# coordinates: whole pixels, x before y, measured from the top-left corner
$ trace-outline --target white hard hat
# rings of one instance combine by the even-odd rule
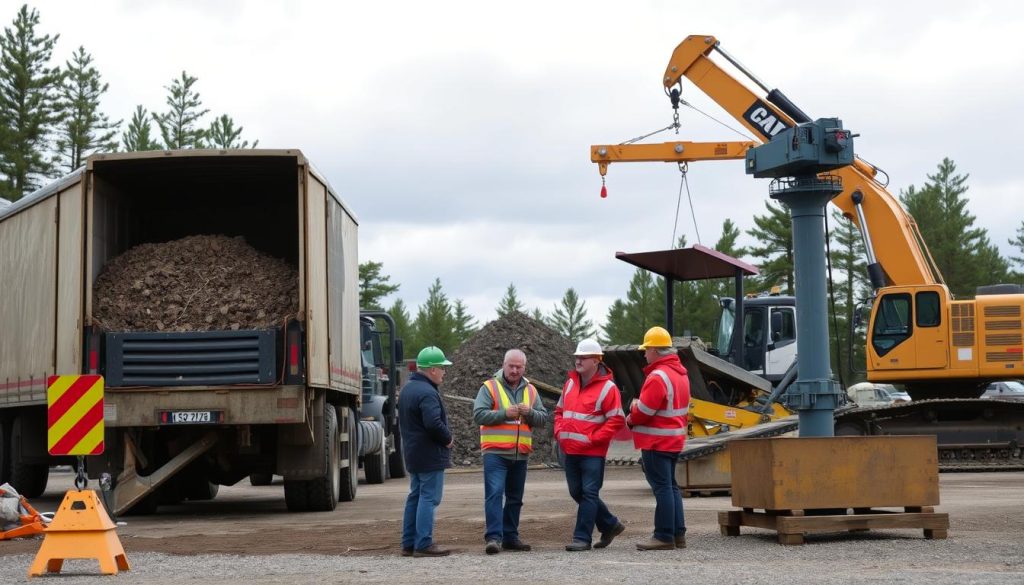
[[[593,339],[585,339],[580,341],[575,351],[574,356],[593,356],[591,355],[603,356],[603,352],[599,343]]]

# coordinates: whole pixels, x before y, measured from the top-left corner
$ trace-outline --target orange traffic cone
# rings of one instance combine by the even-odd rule
[[[117,574],[118,570],[130,570],[124,550],[116,534],[115,526],[99,502],[93,490],[74,490],[67,492],[53,520],[46,528],[43,542],[27,576],[39,576],[45,573],[59,573],[65,559],[98,559],[101,574]]]

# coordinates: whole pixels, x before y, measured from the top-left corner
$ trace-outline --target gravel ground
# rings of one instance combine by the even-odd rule
[[[397,523],[406,486],[398,480],[379,486],[360,485],[361,509],[345,503],[335,513],[285,514],[276,488],[227,487],[217,501],[190,508],[181,506],[153,518],[131,519],[118,531],[133,568],[115,577],[98,576],[95,561],[68,561],[60,577],[62,583],[387,583],[392,584],[521,582],[544,583],[640,583],[690,581],[706,584],[786,583],[805,584],[887,583],[941,585],[1024,583],[1024,563],[1020,543],[1024,528],[1024,483],[1019,473],[944,474],[940,476],[942,503],[936,511],[950,513],[951,527],[948,540],[924,540],[920,530],[906,529],[808,535],[804,546],[778,546],[773,532],[743,527],[740,537],[720,536],[716,513],[732,509],[729,497],[687,498],[688,549],[663,552],[637,552],[632,543],[646,536],[654,505],[637,468],[609,469],[604,499],[627,525],[627,532],[605,550],[567,554],[560,548],[568,539],[575,510],[565,494],[564,479],[556,470],[530,470],[522,529],[524,539],[536,546],[532,553],[483,554],[480,473],[454,473],[448,478],[435,536],[440,545],[460,549],[450,557],[433,559],[402,558],[397,553]],[[242,553],[248,540],[278,541],[283,554],[203,554],[199,550],[223,550],[200,544],[186,554],[169,554],[153,550],[191,550],[181,544],[197,533],[239,546]],[[37,543],[0,543],[0,583],[25,582]],[[308,534],[309,542],[335,541],[329,549],[299,544],[291,531]],[[337,550],[339,554],[293,554],[302,550]]]

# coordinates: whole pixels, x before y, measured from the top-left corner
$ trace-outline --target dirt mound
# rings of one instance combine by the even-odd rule
[[[472,421],[472,402],[484,381],[500,369],[506,350],[516,348],[523,350],[527,357],[526,378],[561,388],[567,372],[573,365],[572,354],[574,347],[571,341],[541,322],[521,313],[515,312],[485,325],[473,336],[466,340],[450,358],[453,362],[440,389],[449,397],[446,401],[450,424],[455,440],[451,461],[456,465],[482,465],[479,447],[479,427]],[[534,453],[529,459],[534,463],[555,461],[552,451],[552,422],[556,400],[547,397],[544,392],[540,393],[550,418],[546,427],[535,432],[533,437]]]
[[[197,235],[166,243],[138,245],[106,264],[94,287],[94,316],[109,331],[180,331],[260,329],[273,327],[298,309],[298,271],[286,262],[263,254],[251,247],[241,238],[216,235]]]

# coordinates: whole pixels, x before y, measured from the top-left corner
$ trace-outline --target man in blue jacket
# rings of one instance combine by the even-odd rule
[[[405,464],[410,477],[410,491],[405,506],[401,546],[403,556],[424,557],[448,556],[451,550],[441,548],[433,543],[433,528],[436,507],[441,503],[445,469],[451,466],[449,454],[454,440],[448,426],[447,416],[438,388],[445,376],[445,367],[451,365],[440,348],[429,346],[420,351],[416,359],[417,370],[401,390],[398,406]]]

